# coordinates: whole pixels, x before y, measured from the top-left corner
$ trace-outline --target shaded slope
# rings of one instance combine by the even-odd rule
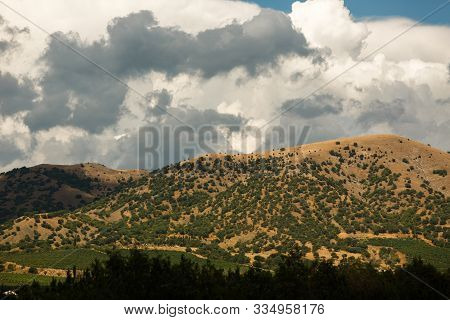
[[[29,168],[16,169],[0,175],[0,220],[31,212],[40,213],[61,210],[72,210],[91,202],[97,198],[113,192],[119,186],[124,184],[130,179],[138,179],[146,173],[130,170],[112,170],[102,165],[89,163],[76,165],[41,165]]]

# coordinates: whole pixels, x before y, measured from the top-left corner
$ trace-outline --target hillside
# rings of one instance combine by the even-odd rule
[[[0,221],[12,217],[20,216],[26,213],[39,213],[63,210],[73,210],[91,202],[95,199],[106,195],[116,190],[116,188],[132,179],[138,179],[146,173],[133,170],[112,170],[102,165],[89,163],[74,165],[41,165],[29,168],[16,169],[9,172],[0,174]]]
[[[416,254],[410,248],[420,248],[442,268],[449,267],[450,177],[450,155],[438,149],[395,135],[371,135],[323,142],[259,154],[237,155],[207,155],[163,168],[115,193],[66,214],[45,214],[19,218],[4,225],[0,234],[0,244],[3,250],[42,248],[71,248],[75,246],[98,247],[113,246],[127,248],[191,251],[200,256],[242,263],[253,263],[270,267],[278,261],[279,255],[288,253],[292,250],[301,251],[309,259],[321,257],[338,261],[352,257],[373,263],[381,267],[388,267],[405,262]]]

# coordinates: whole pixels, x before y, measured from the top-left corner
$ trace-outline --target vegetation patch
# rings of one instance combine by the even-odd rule
[[[449,267],[450,255],[450,249],[441,247],[433,246],[428,244],[423,241],[415,239],[371,239],[364,242],[370,245],[392,248],[404,253],[407,257],[409,262],[414,258],[421,258],[425,262],[430,264],[434,266],[438,269],[444,271]]]
[[[443,169],[445,170],[433,170],[433,174],[435,174],[443,177],[447,176],[447,170]]]
[[[35,281],[44,286],[49,285],[54,277],[40,275],[30,274],[23,274],[3,272],[0,275],[0,286],[18,286],[30,284]],[[54,278],[57,279],[64,279],[62,278]]]
[[[25,266],[41,268],[68,269],[75,266],[79,269],[85,269],[96,259],[102,261],[108,258],[106,254],[98,251],[87,249],[67,249],[65,250],[44,250],[28,252],[0,252],[0,258],[1,260],[13,262]]]

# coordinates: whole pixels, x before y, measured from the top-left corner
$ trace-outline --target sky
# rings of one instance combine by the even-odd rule
[[[162,134],[158,152],[163,154],[170,149],[170,156],[152,164],[151,169],[183,158],[205,152],[198,142],[206,126],[212,126],[211,133],[218,142],[207,152],[252,152],[264,147],[281,147],[282,142],[270,143],[280,130],[300,132],[307,128],[306,143],[366,134],[397,134],[450,151],[450,26],[437,20],[417,25],[418,13],[427,11],[416,3],[431,3],[435,1],[408,1],[408,7],[392,7],[391,1],[377,1],[377,7],[364,1],[314,0],[295,2],[291,6],[270,8],[253,3],[231,0],[95,0],[40,0],[2,0],[9,8],[0,3],[0,171],[43,163],[71,164],[85,162],[98,162],[114,168],[137,168],[139,147],[145,146],[138,129],[144,127],[161,132],[168,128],[173,131]],[[180,124],[191,129],[187,137],[179,135]],[[439,15],[450,10],[449,4]],[[184,149],[181,155],[175,150]]]
[[[419,20],[434,9],[445,3],[445,0],[367,0],[345,0],[345,4],[355,18],[362,19],[370,17],[391,17],[400,16],[407,17],[412,19]],[[253,0],[252,2],[256,3],[262,7],[272,8],[286,12],[290,12],[292,4],[297,1],[293,0]],[[450,24],[450,8],[437,13],[426,20],[427,23],[436,24]]]

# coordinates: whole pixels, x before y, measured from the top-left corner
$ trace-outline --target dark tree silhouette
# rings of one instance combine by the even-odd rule
[[[136,249],[127,254],[110,253],[108,260],[102,263],[96,260],[86,271],[68,270],[66,281],[53,280],[50,286],[42,286],[35,282],[18,290],[18,298],[23,299],[441,299],[450,295],[450,272],[440,273],[433,266],[424,264],[421,260],[414,260],[407,266],[390,271],[379,271],[369,264],[348,260],[336,266],[330,261],[304,261],[295,253],[282,258],[274,271],[252,268],[245,271],[237,269],[226,271],[219,269],[208,263],[200,265],[183,256],[180,262],[175,264],[163,257],[151,258]]]

